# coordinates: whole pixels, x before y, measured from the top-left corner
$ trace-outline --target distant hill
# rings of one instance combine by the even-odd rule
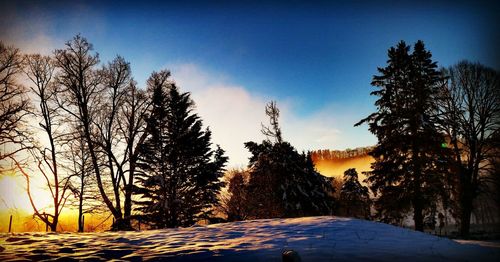
[[[364,180],[365,177],[362,172],[371,170],[371,163],[375,160],[367,154],[374,148],[372,147],[360,147],[360,148],[341,150],[321,150],[311,151],[312,158],[317,170],[322,174],[329,177],[335,177],[342,178],[344,171],[350,168],[356,168],[360,176],[360,180]]]

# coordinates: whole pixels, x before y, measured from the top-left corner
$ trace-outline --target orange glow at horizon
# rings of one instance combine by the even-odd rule
[[[24,177],[14,172],[4,172],[0,174],[0,210],[10,210],[15,209],[27,211],[31,211],[32,209],[26,190],[26,181]],[[39,210],[45,210],[53,206],[53,200],[48,190],[43,189],[40,185],[42,185],[41,180],[30,178],[31,184],[30,190],[35,204]]]
[[[13,215],[13,232],[36,231],[45,231],[45,226],[42,222],[33,220],[33,210],[26,192],[26,181],[24,177],[12,171],[0,173],[0,232],[7,232],[10,215]],[[366,178],[361,172],[371,170],[370,166],[373,161],[372,157],[366,155],[354,157],[323,160],[317,160],[314,162],[317,170],[324,176],[342,179],[344,171],[350,168],[356,168],[361,183]],[[42,176],[33,176],[30,180],[32,196],[36,206],[41,212],[53,213],[53,200],[49,191],[44,189],[45,181],[41,180]],[[59,222],[58,230],[63,231],[77,231],[78,214],[76,209],[66,206],[61,214]],[[107,214],[86,214],[85,231],[100,230],[105,230],[110,225],[112,218]]]
[[[325,160],[317,160],[314,162],[317,170],[319,172],[323,175],[329,177],[333,177],[341,179],[343,178],[344,171],[350,168],[355,168],[358,173],[360,182],[364,184],[363,181],[366,177],[362,172],[371,170],[371,163],[375,161],[371,156],[365,155],[366,156],[361,156],[346,158],[341,158]]]
[[[33,218],[34,212],[29,200],[26,190],[26,181],[24,177],[12,171],[0,172],[0,232],[8,232],[10,216],[12,215],[12,232],[41,231],[45,231],[45,224],[42,222]],[[40,213],[47,212],[53,215],[53,200],[50,191],[44,188],[45,182],[41,180],[41,176],[34,176],[30,178],[30,188],[34,203]],[[59,220],[58,231],[77,231],[78,211],[66,205],[61,213]],[[87,214],[85,217],[85,231],[103,230],[109,227],[111,219],[107,214]]]

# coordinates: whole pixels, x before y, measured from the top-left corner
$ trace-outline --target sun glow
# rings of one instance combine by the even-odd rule
[[[31,208],[25,191],[25,187],[22,182],[21,177],[12,172],[7,173],[2,173],[0,177],[0,207],[3,211],[10,210],[16,210],[20,209],[25,210],[30,210]]]
[[[27,227],[26,221],[32,218],[33,210],[26,189],[27,184],[25,178],[21,175],[13,171],[8,171],[0,173],[0,231],[8,231],[8,225],[11,214],[13,217],[13,229],[17,231],[22,230]],[[46,211],[50,213],[53,201],[49,192],[43,186],[43,181],[37,177],[32,177],[30,180],[30,188],[34,203],[41,212]]]
[[[14,172],[9,172],[0,174],[0,209],[4,210],[15,209],[19,209],[30,212],[33,210],[28,197],[26,189],[27,189],[27,184],[24,177]],[[37,177],[30,177],[30,189],[33,200],[34,203],[39,210],[45,210],[49,208],[54,204],[50,192],[43,188],[43,181]]]

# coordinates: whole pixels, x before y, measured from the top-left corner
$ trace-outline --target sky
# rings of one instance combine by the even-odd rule
[[[26,53],[50,54],[77,34],[84,35],[93,45],[104,64],[120,54],[130,63],[134,77],[142,88],[151,72],[169,68],[182,91],[191,92],[197,112],[212,131],[213,142],[225,149],[230,159],[228,167],[245,167],[248,161],[249,154],[242,144],[247,141],[259,141],[265,138],[260,132],[261,123],[268,123],[263,109],[267,101],[276,100],[281,112],[280,120],[284,138],[299,150],[342,149],[374,145],[377,139],[368,131],[367,126],[353,127],[356,122],[373,112],[375,98],[368,95],[373,89],[369,84],[378,67],[385,66],[388,49],[402,39],[410,44],[422,39],[440,66],[448,67],[464,59],[481,63],[500,70],[500,57],[497,49],[500,44],[499,4],[486,1],[419,1],[414,3],[403,1],[267,1],[263,2],[237,1],[190,1],[186,3],[141,1],[137,3],[124,1],[103,3],[96,1],[0,1],[0,39],[5,43],[16,46]]]

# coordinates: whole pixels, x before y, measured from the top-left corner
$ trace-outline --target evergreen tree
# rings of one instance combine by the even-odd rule
[[[355,125],[367,122],[371,132],[377,136],[379,142],[370,154],[376,159],[372,166],[372,171],[368,173],[368,181],[373,192],[380,197],[376,198],[375,206],[380,217],[386,221],[395,222],[402,219],[402,213],[412,210],[416,230],[423,231],[424,213],[439,196],[445,165],[443,156],[446,155],[446,149],[440,146],[445,140],[435,127],[436,121],[435,114],[437,110],[435,100],[444,79],[437,69],[436,62],[432,61],[430,52],[426,50],[422,41],[416,43],[412,54],[409,53],[410,47],[402,40],[397,46],[389,49],[388,53],[389,59],[385,68],[378,68],[380,74],[373,77],[372,85],[379,88],[370,94],[380,97],[375,103],[378,110]]]
[[[357,172],[355,168],[350,168],[344,172],[343,183],[342,187],[340,191],[340,203],[343,207],[347,216],[361,217],[365,218],[369,218],[370,212],[370,199],[367,186],[362,186],[359,181]]]
[[[138,167],[143,171],[138,178],[137,192],[142,195],[138,210],[142,213],[141,218],[155,228],[186,226],[192,225],[201,219],[207,219],[211,212],[211,208],[217,201],[217,194],[223,184],[220,180],[227,157],[223,156],[224,151],[218,147],[215,151],[211,149],[211,132],[207,129],[202,131],[202,121],[192,110],[194,105],[188,93],[181,93],[175,84],[169,81],[170,72],[164,71],[153,73],[147,83],[152,94],[152,108],[147,123],[147,130],[149,134],[140,150]]]
[[[299,154],[293,146],[283,141],[277,120],[279,112],[276,107],[275,103],[270,103],[265,109],[270,118],[271,128],[264,128],[263,133],[274,138],[274,142],[266,140],[260,144],[253,142],[248,142],[244,145],[252,154],[249,165],[250,175],[248,186],[249,194],[249,201],[252,215],[257,218],[290,217],[332,214],[333,190],[332,181],[318,173],[315,169],[310,154]]]

